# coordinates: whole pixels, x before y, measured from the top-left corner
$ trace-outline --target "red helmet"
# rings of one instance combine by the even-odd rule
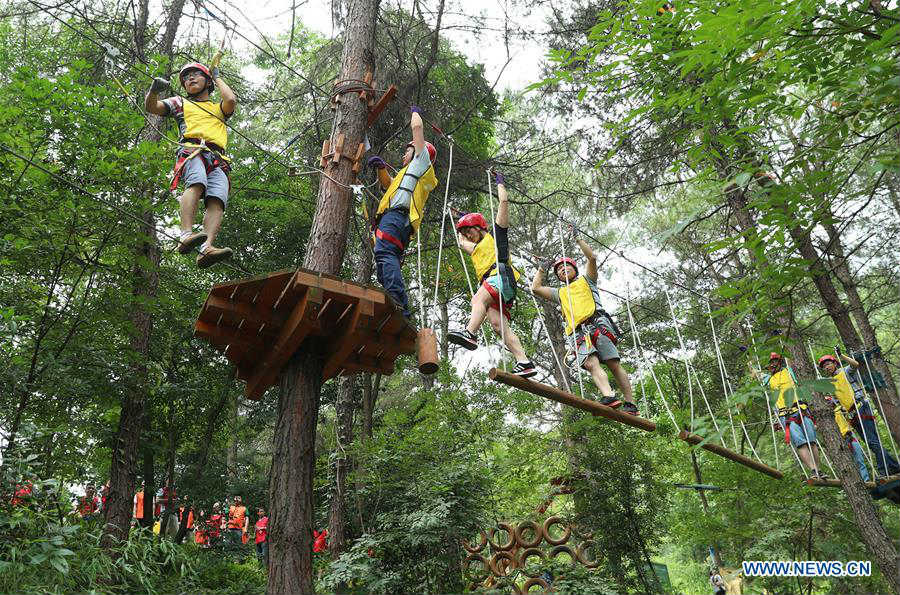
[[[779,359],[783,359],[782,355],[776,352],[771,352],[770,355],[769,359],[770,363],[773,360]]]
[[[834,355],[826,354],[818,359],[817,364],[821,368],[826,362],[831,361],[838,365],[839,365],[839,361]]]
[[[564,264],[567,264],[571,266],[575,269],[577,275],[578,268],[576,263],[573,259],[566,257],[559,258],[553,263],[552,268],[555,274],[557,274],[558,267]]]
[[[436,158],[436,150],[435,146],[431,143],[426,141],[425,146],[428,151],[430,158],[432,164]],[[415,148],[413,142],[409,142],[406,146]]]
[[[207,80],[207,85],[206,90],[211,93],[214,87],[213,79],[210,70],[204,64],[197,62],[192,62],[184,65],[179,72],[179,79],[183,88],[184,86],[184,80],[186,73],[192,70],[198,70],[203,73]]]
[[[460,232],[463,228],[472,227],[478,227],[486,231],[487,229],[487,222],[481,213],[469,213],[461,217],[456,224],[456,229]]]

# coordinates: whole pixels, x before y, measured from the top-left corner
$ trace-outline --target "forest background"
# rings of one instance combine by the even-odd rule
[[[404,270],[414,302],[438,333],[442,367],[434,379],[420,377],[412,359],[401,359],[393,376],[365,375],[324,384],[316,427],[313,525],[331,533],[329,555],[315,557],[310,576],[319,592],[458,592],[473,588],[461,542],[504,520],[541,520],[556,513],[594,535],[597,571],[555,569],[560,591],[629,592],[708,592],[709,547],[728,568],[750,559],[873,560],[873,576],[865,578],[753,579],[744,588],[838,593],[897,592],[898,508],[869,498],[839,442],[817,383],[807,389],[840,489],[812,488],[767,419],[767,398],[746,373],[774,351],[788,352],[804,381],[816,378],[813,358],[834,351],[877,351],[872,364],[887,382],[881,393],[883,440],[900,438],[895,374],[900,361],[897,242],[900,223],[900,77],[896,63],[900,15],[895,2],[766,1],[739,3],[692,0],[662,12],[657,2],[504,3],[483,11],[469,3],[438,0],[407,5],[376,1],[375,87],[398,86],[398,96],[367,133],[373,151],[396,165],[407,138],[410,104],[422,106],[437,153],[438,190],[433,193],[421,235],[421,287],[412,252]],[[261,401],[248,401],[225,357],[191,333],[199,309],[213,283],[299,266],[305,256],[318,189],[318,155],[331,130],[330,88],[339,73],[344,31],[355,2],[329,4],[334,37],[306,25],[307,4],[272,9],[265,34],[254,27],[257,11],[235,2],[25,2],[0,6],[0,429],[3,433],[0,588],[4,592],[144,591],[256,592],[267,589],[263,568],[138,531],[74,525],[65,514],[87,482],[122,485],[116,507],[122,511],[142,481],[149,495],[168,480],[198,509],[237,492],[252,506],[270,504],[269,477],[277,419],[277,385]],[[445,338],[467,318],[469,294],[451,231],[441,228],[444,182],[453,208],[491,213],[487,169],[494,167],[510,180],[513,259],[529,281],[543,259],[577,255],[567,223],[575,222],[600,256],[605,305],[626,332],[622,351],[644,416],[659,422],[658,433],[645,433],[582,415],[487,380],[487,369],[502,365],[499,348],[459,355]],[[235,167],[221,242],[236,250],[232,263],[203,272],[171,250],[178,212],[167,181],[177,133],[171,124],[140,112],[152,76],[171,76],[185,61],[208,61],[225,38],[222,75],[239,97],[228,140]],[[560,369],[554,355],[566,351],[558,310],[530,299],[521,287],[513,324],[541,371],[538,380],[578,391],[578,374]],[[352,213],[341,277],[374,283],[362,197],[347,197]],[[779,481],[679,442],[676,425],[783,470]],[[11,508],[9,493],[30,480],[43,505]],[[574,490],[538,513],[558,477],[567,477]],[[648,568],[651,561],[668,565],[670,587]],[[715,484],[720,491],[681,490],[675,484]],[[543,60],[524,65],[516,50],[537,53]],[[517,69],[512,81],[499,84],[505,68]],[[482,47],[481,65],[464,40]],[[374,173],[366,169],[360,179],[373,189]]]

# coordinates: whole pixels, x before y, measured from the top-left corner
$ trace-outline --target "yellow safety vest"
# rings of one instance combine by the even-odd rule
[[[437,185],[437,179],[432,164],[425,173],[417,180],[411,201],[409,213],[409,219],[413,229],[413,236],[417,233],[429,194]],[[379,204],[376,215],[380,215],[389,209],[391,199],[399,187],[409,166],[408,165],[399,171],[384,194]]]
[[[790,372],[789,368],[786,367],[770,377],[768,384],[769,388],[778,392],[778,396],[776,402],[776,407],[779,411],[779,414],[783,414],[786,407],[785,402],[785,393],[796,389],[796,385]],[[797,394],[794,392],[794,398],[790,409],[790,413],[797,411]],[[804,410],[807,408],[805,403],[801,403],[799,408]]]
[[[198,138],[203,139],[208,143],[214,143],[224,150],[227,144],[227,129],[225,123],[225,115],[221,108],[221,104],[210,101],[195,102],[185,99],[183,105],[184,129],[181,134],[185,138]]]
[[[841,436],[845,436],[851,432],[851,428],[841,405],[837,404],[834,408],[835,421],[841,435]]]
[[[847,411],[853,410],[855,406],[854,392],[844,370],[840,370],[836,375],[831,378],[835,388],[834,393],[843,409]]]
[[[471,255],[471,259],[475,270],[476,277],[481,280],[496,274],[497,270],[496,264],[497,260],[497,255],[494,237],[489,233],[485,232],[483,237],[477,244]],[[518,281],[520,275],[518,271],[513,268],[514,278]],[[511,263],[507,262],[507,263],[511,268]]]
[[[570,336],[577,326],[594,315],[597,309],[593,294],[584,276],[583,275],[567,286],[561,287],[558,292],[561,307],[566,323],[565,333]]]

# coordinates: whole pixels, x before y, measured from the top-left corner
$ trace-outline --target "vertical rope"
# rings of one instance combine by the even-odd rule
[[[690,405],[690,432],[693,433],[694,429],[694,400],[692,384],[691,382],[687,354],[687,350],[680,331],[680,326],[677,320],[672,300],[667,288],[664,284],[663,289],[668,303],[673,322],[680,347],[684,354],[683,362],[685,366],[688,385]]]
[[[503,305],[503,299],[504,291],[502,275],[500,273],[499,248],[494,237],[495,258],[499,289],[498,301],[500,314],[499,319],[501,345],[499,355],[504,371],[506,370],[506,363],[503,350],[506,345],[506,326],[504,318]],[[496,222],[493,204],[493,200],[491,176],[490,170],[486,170],[488,184],[489,204],[491,214],[492,230],[496,233]]]
[[[734,425],[729,398],[725,367],[720,348],[712,316],[711,306],[709,300],[706,300],[707,311],[714,344],[715,353],[719,369],[721,379],[723,387],[723,391],[726,398],[726,409],[728,416],[735,445],[735,451],[739,453],[739,448]]]
[[[437,264],[438,264],[436,273],[434,297],[433,303],[437,305],[438,297],[438,292],[441,272],[442,250],[444,240],[445,226],[447,217],[445,216],[442,219]],[[453,167],[453,155],[454,143],[448,137],[449,145],[449,162],[446,180],[443,207],[441,212],[446,215],[448,207],[448,202],[450,178]]]
[[[421,243],[421,234],[416,234],[417,254],[417,275],[419,299],[420,323],[420,328],[426,328],[427,324],[426,324],[424,303],[425,299],[424,289],[422,285],[421,268],[422,270]]]
[[[469,274],[464,254],[459,241],[458,235],[454,232],[453,236],[457,246],[460,259],[463,268],[464,274],[470,294],[470,298],[474,298],[474,290]],[[482,324],[480,328],[485,345],[489,345],[486,332]],[[450,212],[444,212],[445,217],[451,217]]]
[[[652,378],[656,386],[665,408],[675,428],[680,429],[676,419],[664,395],[660,384],[653,368],[647,362],[646,354],[643,347],[638,330],[635,324],[633,314],[630,305],[630,285],[626,283],[626,306],[630,326],[635,339],[635,343],[639,349],[641,358],[645,365],[649,370]]]
[[[531,297],[542,324],[556,364],[559,369],[565,385],[566,391],[571,393],[571,388],[568,381],[566,370],[563,366],[555,350],[552,339],[549,333],[549,329],[540,307],[533,292],[529,290],[528,293]],[[535,267],[535,276],[537,275],[538,267]]]
[[[833,476],[836,478],[838,477],[824,449],[822,448],[817,436],[816,435],[815,443],[826,462]],[[801,420],[801,426],[805,434],[805,422],[802,408],[798,402],[798,413]],[[813,362],[816,373],[816,378],[821,379],[822,377],[819,372],[818,368],[815,364],[815,358],[813,358]],[[817,471],[821,474],[822,470],[818,468],[817,464]],[[815,463],[815,459],[813,456],[813,460]]]
[[[696,381],[700,390],[701,394],[714,425],[717,434],[724,448],[729,448],[725,441],[724,436],[718,424],[709,402],[706,396],[705,391],[693,365],[689,365],[688,369],[693,371],[694,378]],[[691,382],[690,375],[688,377],[688,382]],[[738,452],[736,448],[734,452]]]
[[[897,452],[897,446],[895,442],[889,426],[887,420],[881,412],[884,410],[882,404],[875,379],[872,375],[872,370],[869,363],[868,355],[864,353],[863,358],[866,364],[867,370],[872,381],[873,387],[878,404],[879,414],[884,419],[888,432],[889,439],[891,443],[895,456]],[[887,467],[886,457],[882,456],[885,463],[885,475],[889,474]],[[879,437],[881,445],[882,455],[884,452],[884,446]],[[862,427],[862,420],[860,417],[860,424]],[[875,423],[876,431],[877,433],[877,423]]]
[[[569,337],[569,342],[574,354],[575,360],[575,365],[577,369],[580,394],[581,398],[585,398],[582,374],[582,368],[578,363],[578,354],[577,341],[575,337],[576,329],[574,325],[574,308],[571,293],[569,280],[567,276],[564,284],[566,284],[568,300],[573,324],[572,331]],[[557,217],[557,230],[560,243],[562,256],[566,258],[565,248],[560,219]],[[564,315],[564,323],[567,322]]]
[[[775,434],[775,425],[776,419],[773,413],[768,393],[765,393],[765,400],[767,407],[773,443],[773,447],[776,461],[776,468],[780,470],[778,443]],[[756,345],[752,325],[748,319],[747,322],[748,328],[750,335],[752,349],[752,353],[756,354]],[[798,459],[798,463],[800,463],[799,458]],[[780,419],[778,421],[780,425]]]

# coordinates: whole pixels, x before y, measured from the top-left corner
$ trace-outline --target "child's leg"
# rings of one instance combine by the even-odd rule
[[[205,185],[200,183],[195,183],[186,187],[182,195],[179,200],[180,204],[180,213],[181,221],[180,226],[182,233],[191,232],[192,230],[199,203],[199,202],[205,191]]]
[[[624,397],[627,402],[634,403],[633,390],[626,370],[621,365],[620,360],[616,359],[604,361],[604,363],[608,366],[614,377],[618,386],[622,392]]]
[[[595,385],[598,389],[603,397],[611,397],[613,393],[608,376],[602,367],[599,360],[595,354],[590,354],[585,360],[582,367],[589,372]]]
[[[219,198],[213,197],[208,197],[206,201],[206,205],[204,214],[203,223],[204,230],[207,235],[207,246],[213,247],[216,236],[221,226],[224,214],[224,204]]]
[[[494,331],[504,337],[506,346],[513,355],[517,362],[527,362],[529,361],[518,337],[505,320],[496,309],[490,308],[487,312],[487,316]]]
[[[480,286],[478,290],[473,297],[471,301],[472,309],[469,322],[465,329],[476,336],[487,315],[491,303],[493,299],[487,290],[484,286]]]

